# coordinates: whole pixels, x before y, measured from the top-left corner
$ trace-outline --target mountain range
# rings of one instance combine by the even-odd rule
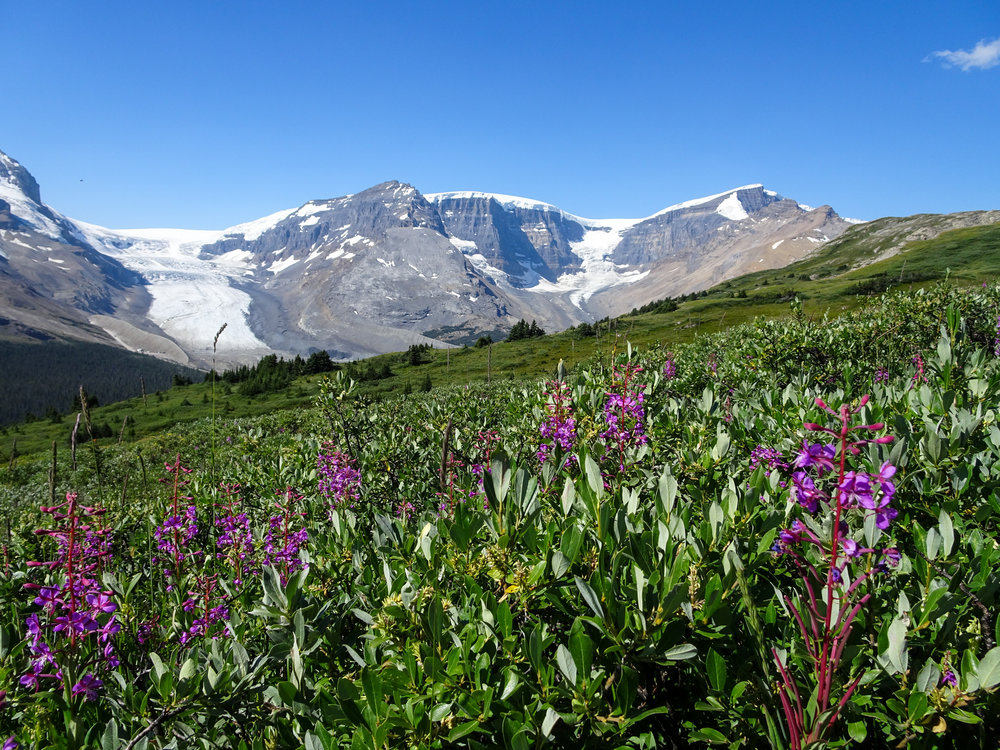
[[[20,163],[0,151],[0,339],[19,341],[66,339],[106,343],[188,365],[201,367],[251,362],[270,352],[288,356],[326,349],[336,359],[350,359],[427,343],[437,346],[467,343],[486,333],[499,338],[519,319],[533,320],[549,331],[623,313],[656,299],[694,292],[747,272],[784,266],[809,254],[853,225],[828,206],[811,208],[756,184],[677,204],[641,219],[587,219],[538,201],[483,192],[422,193],[408,184],[390,181],[347,196],[315,201],[224,230],[108,229],[67,217],[43,203],[38,183]]]

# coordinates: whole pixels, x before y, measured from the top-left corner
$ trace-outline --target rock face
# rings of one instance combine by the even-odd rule
[[[422,194],[414,187],[393,180],[349,196],[315,201],[222,231],[156,230],[108,230],[68,219],[42,204],[38,184],[20,164],[0,152],[0,316],[42,334],[113,339],[121,345],[204,366],[218,353],[217,365],[253,361],[266,353],[305,354],[322,348],[343,359],[402,349],[414,343],[465,343],[487,332],[499,337],[522,317],[550,331],[622,312],[660,297],[695,291],[747,271],[780,266],[803,257],[850,226],[830,208],[810,209],[755,184],[673,206],[644,219],[585,219],[548,204],[516,197],[474,192]],[[228,326],[214,353],[214,336],[224,322]]]
[[[564,273],[575,273],[581,270],[581,258],[573,252],[571,244],[582,240],[585,230],[579,220],[550,205],[504,196],[495,196],[483,193],[444,193],[427,196],[434,202],[449,234],[462,242],[471,243],[487,263],[503,271],[515,286],[531,287],[539,276],[553,282]]]
[[[45,340],[57,336],[116,345],[115,338],[102,328],[91,324],[90,317],[100,315],[115,315],[119,310],[145,310],[147,297],[142,276],[103,254],[77,236],[72,222],[41,203],[38,184],[23,166],[0,151],[0,338]]]

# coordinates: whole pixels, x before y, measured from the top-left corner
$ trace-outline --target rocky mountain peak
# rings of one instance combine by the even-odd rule
[[[36,180],[21,164],[0,150],[0,184],[6,183],[11,188],[18,190],[36,204],[41,204],[40,189]]]

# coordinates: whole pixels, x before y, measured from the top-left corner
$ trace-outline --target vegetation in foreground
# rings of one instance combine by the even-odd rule
[[[1000,375],[997,340],[1000,287],[962,291],[939,287],[910,296],[885,298],[854,315],[823,323],[801,316],[744,326],[676,348],[635,350],[625,343],[599,361],[535,384],[493,383],[447,388],[374,403],[342,376],[326,380],[313,408],[238,420],[219,415],[133,445],[80,445],[75,458],[15,462],[0,484],[0,502],[8,519],[0,578],[0,737],[11,747],[470,747],[659,748],[703,743],[741,747],[897,746],[986,748],[998,734],[998,482]]]

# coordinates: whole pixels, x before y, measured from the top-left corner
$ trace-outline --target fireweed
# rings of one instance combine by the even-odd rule
[[[802,590],[796,600],[786,595],[785,604],[795,620],[812,668],[810,687],[802,689],[787,660],[773,647],[772,653],[782,679],[779,694],[793,750],[797,750],[826,741],[847,701],[865,675],[863,669],[836,698],[834,681],[856,617],[872,596],[861,588],[869,578],[897,565],[901,556],[895,548],[865,549],[854,538],[867,517],[874,516],[875,525],[884,532],[898,513],[889,506],[896,488],[891,480],[897,469],[887,462],[872,473],[850,466],[866,443],[890,443],[893,437],[857,438],[851,433],[879,431],[884,424],[850,425],[870,398],[866,395],[854,409],[842,404],[836,412],[817,397],[816,404],[835,418],[835,428],[805,422],[804,429],[832,436],[832,443],[810,443],[805,440],[794,464],[798,470],[792,474],[793,496],[805,514],[781,532],[772,550],[792,562],[799,574]]]
[[[188,483],[183,477],[192,471],[182,465],[178,454],[174,463],[164,464],[169,476],[160,479],[161,483],[172,485],[170,509],[163,521],[154,531],[157,549],[162,555],[152,557],[152,564],[162,566],[164,575],[167,581],[166,591],[172,591],[181,581],[188,558],[196,554],[189,550],[191,543],[198,531],[196,506],[192,504],[181,509],[181,501],[193,501],[192,497],[179,494]]]
[[[636,385],[634,380],[642,368],[629,362],[624,366],[615,365],[612,372],[611,387],[607,394],[603,417],[607,428],[599,435],[609,450],[614,447],[620,473],[625,470],[625,457],[627,449],[641,446],[648,441],[645,429],[644,392],[645,384]]]
[[[470,457],[466,460],[450,450],[442,466],[442,491],[437,494],[440,499],[438,507],[439,515],[452,517],[456,503],[464,504],[470,501],[477,503],[482,501],[484,511],[489,509],[483,486],[484,479],[492,459],[492,454],[501,441],[497,430],[486,429],[477,431],[470,452]],[[401,504],[399,513],[407,518],[413,511],[412,503],[407,511]]]
[[[918,353],[913,356],[911,360],[915,367],[915,371],[911,379],[910,390],[921,384],[927,381],[924,369],[924,363],[921,355]]]
[[[545,408],[547,415],[539,430],[542,440],[535,454],[539,462],[544,463],[551,456],[564,456],[571,451],[576,439],[576,423],[573,413],[573,405],[569,385],[561,380],[548,383]]]
[[[179,639],[182,645],[187,645],[194,639],[200,637],[216,638],[230,635],[225,622],[229,616],[229,611],[224,594],[218,584],[218,576],[194,576],[194,588],[188,592],[188,597],[182,605],[184,611],[193,615],[193,619],[190,625],[180,633]]]
[[[58,582],[41,584],[27,583],[24,588],[37,593],[33,602],[42,609],[27,616],[28,651],[31,656],[31,669],[19,679],[21,684],[36,691],[42,689],[46,682],[54,681],[62,688],[67,705],[80,696],[86,701],[96,700],[103,683],[97,674],[115,669],[119,665],[112,638],[121,629],[115,614],[117,608],[112,592],[103,590],[96,578],[110,554],[110,539],[106,530],[95,529],[88,520],[99,520],[105,512],[102,508],[79,505],[77,493],[67,493],[65,502],[56,506],[40,508],[42,512],[51,515],[57,524],[54,528],[36,530],[36,534],[55,539],[59,547],[53,561],[27,563],[30,568],[46,568]]]
[[[672,352],[667,352],[662,371],[664,379],[669,381],[675,379],[677,376],[677,371],[675,357]]]
[[[269,519],[268,529],[264,541],[264,563],[278,569],[281,577],[282,585],[286,584],[290,575],[305,566],[299,553],[308,543],[308,533],[299,520],[307,514],[297,509],[297,505],[304,498],[291,487],[275,492],[282,499],[274,505],[280,512]]]
[[[361,476],[350,456],[340,450],[331,442],[326,442],[317,458],[318,488],[320,494],[328,501],[331,511],[346,508],[354,509],[360,497],[360,486]]]
[[[216,520],[218,535],[216,541],[217,550],[216,559],[225,561],[232,573],[232,586],[237,590],[242,588],[246,576],[257,573],[259,568],[255,558],[255,549],[248,517],[240,508],[241,502],[240,485],[220,483],[220,488],[225,496],[225,500],[220,506],[222,513]]]

